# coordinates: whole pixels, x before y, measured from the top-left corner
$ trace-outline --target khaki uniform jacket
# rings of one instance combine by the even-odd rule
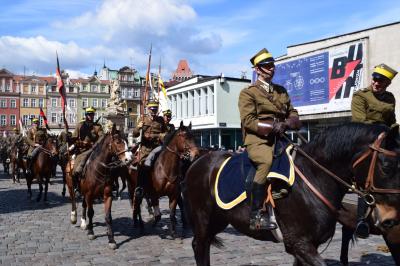
[[[353,94],[351,106],[352,116],[352,121],[356,122],[369,123],[377,123],[384,124],[390,127],[391,126],[396,123],[395,112],[395,99],[392,93],[386,91],[381,94],[373,94],[371,85],[366,88],[358,91]]]
[[[72,138],[88,143],[93,144],[103,135],[103,131],[102,126],[96,123],[89,123],[85,121],[81,121],[75,129],[72,135]]]
[[[265,136],[259,136],[257,133],[258,123],[260,120],[271,119],[276,119],[283,121],[290,116],[298,116],[298,112],[292,105],[288,94],[285,88],[279,85],[271,83],[273,89],[269,93],[265,88],[267,87],[261,81],[257,80],[255,84],[243,89],[240,93],[238,103],[243,132],[244,144],[245,145],[269,142]]]
[[[163,117],[159,116],[155,117],[154,121],[151,116],[149,115],[148,115],[144,117],[143,122],[143,128],[142,145],[143,145],[150,148],[150,147],[154,148],[160,145],[162,142],[164,138],[167,131],[167,128],[164,122]],[[133,129],[133,137],[139,137],[141,129],[137,127]],[[139,122],[143,120],[141,118]]]

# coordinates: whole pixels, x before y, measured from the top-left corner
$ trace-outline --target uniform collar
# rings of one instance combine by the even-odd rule
[[[273,87],[271,81],[270,83],[263,81],[259,79],[257,81],[260,86],[269,93],[273,92]]]

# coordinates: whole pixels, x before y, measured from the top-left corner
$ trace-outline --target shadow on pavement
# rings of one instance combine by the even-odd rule
[[[392,256],[390,254],[386,255],[378,254],[374,253],[370,253],[368,254],[362,255],[360,261],[358,262],[349,262],[348,266],[374,265],[396,265],[393,260]],[[331,266],[338,266],[342,265],[339,260],[329,260],[329,259],[324,261]]]

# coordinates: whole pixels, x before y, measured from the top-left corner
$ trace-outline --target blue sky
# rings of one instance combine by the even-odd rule
[[[393,22],[400,21],[400,0],[362,1],[319,1],[251,0],[247,1],[231,0],[66,0],[1,0],[2,12],[0,20],[0,67],[4,67],[15,73],[22,73],[25,66],[28,75],[33,73],[45,75],[55,72],[55,53],[57,49],[60,59],[61,67],[68,70],[73,76],[91,75],[95,68],[99,70],[105,60],[108,67],[115,69],[131,64],[144,75],[146,68],[149,46],[153,43],[153,72],[157,71],[160,58],[162,63],[162,75],[167,81],[181,59],[187,59],[192,70],[196,74],[217,75],[223,72],[225,76],[239,77],[242,71],[246,71],[250,78],[251,66],[248,59],[264,46],[275,56],[285,54],[287,46],[320,39]]]

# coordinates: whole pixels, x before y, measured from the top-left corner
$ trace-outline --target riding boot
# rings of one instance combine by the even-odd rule
[[[139,172],[137,178],[137,185],[135,191],[135,196],[141,199],[143,198],[144,194],[144,186],[150,172],[150,167],[144,165],[144,164],[139,166]]]
[[[254,183],[252,187],[251,200],[252,200],[251,204],[250,225],[250,230],[273,230],[277,228],[276,223],[270,221],[269,214],[262,210],[265,194],[265,186],[260,184]]]
[[[358,238],[362,238],[365,239],[369,237],[369,225],[366,221],[366,217],[365,217],[368,207],[368,206],[364,199],[362,198],[358,198],[357,217],[357,223],[356,227],[355,234]]]
[[[27,174],[31,174],[32,172],[33,159],[31,155],[28,155],[27,158]]]

